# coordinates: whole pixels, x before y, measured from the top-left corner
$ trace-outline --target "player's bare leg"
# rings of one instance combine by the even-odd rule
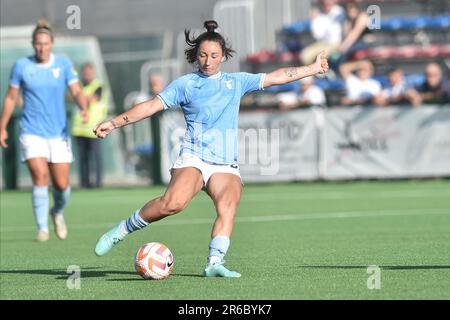
[[[111,250],[113,246],[123,240],[128,233],[144,228],[150,223],[155,222],[171,215],[181,212],[189,203],[192,199],[203,187],[203,181],[202,174],[195,168],[190,167],[186,168],[173,169],[172,178],[164,195],[150,201],[126,220],[124,220],[102,236],[97,243],[95,250],[96,255],[102,256]]]
[[[63,240],[67,238],[67,227],[65,223],[63,212],[66,205],[69,200],[71,191],[70,186],[69,180],[70,174],[70,163],[49,163],[50,174],[52,178],[53,186],[53,190],[54,206],[50,211],[56,234],[59,239]]]
[[[203,187],[203,180],[202,175],[198,169],[191,167],[185,168],[173,169],[171,181],[164,195],[149,202],[140,210],[140,215],[146,222],[154,222],[169,216],[180,212],[185,209],[192,199]]]
[[[213,200],[216,208],[217,216],[213,226],[211,234],[210,251],[207,265],[204,271],[204,276],[209,277],[240,277],[241,275],[237,272],[228,270],[224,265],[224,257],[228,249],[233,228],[235,214],[241,196],[242,188],[241,179],[236,175],[228,173],[215,173],[209,180],[207,188],[207,192]]]

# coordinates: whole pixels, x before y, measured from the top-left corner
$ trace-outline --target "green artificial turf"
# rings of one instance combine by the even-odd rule
[[[226,258],[226,266],[243,274],[240,279],[206,278],[201,277],[207,254],[211,228],[215,215],[213,204],[205,193],[200,193],[182,213],[151,225],[145,229],[129,236],[107,255],[101,258],[95,256],[93,249],[98,238],[112,226],[164,191],[161,187],[129,189],[75,190],[65,213],[70,235],[66,241],[58,240],[51,229],[51,239],[45,243],[37,243],[29,192],[2,192],[0,196],[0,299],[7,299],[287,299],[450,299],[450,180],[408,181],[246,185],[239,208],[230,247]],[[136,252],[145,242],[162,242],[170,248],[175,258],[173,272],[165,281],[150,281],[140,278],[134,270],[133,261]],[[368,267],[374,265],[380,268],[381,289],[368,289]],[[67,270],[70,265],[79,266],[81,271],[80,289],[69,289],[71,282]]]

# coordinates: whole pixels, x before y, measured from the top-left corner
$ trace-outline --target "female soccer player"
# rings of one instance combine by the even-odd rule
[[[302,67],[283,68],[267,74],[225,73],[220,71],[221,63],[232,56],[233,52],[220,33],[214,32],[218,26],[215,21],[207,21],[203,24],[207,30],[196,38],[190,36],[190,31],[185,31],[185,37],[188,47],[185,51],[188,63],[197,63],[198,71],[181,77],[174,81],[154,98],[136,105],[126,112],[96,127],[94,131],[98,137],[104,138],[115,129],[151,116],[160,111],[179,105],[183,110],[187,125],[187,129],[180,153],[171,171],[172,177],[164,195],[150,201],[101,237],[97,243],[95,253],[99,256],[106,254],[114,245],[123,240],[126,235],[159,220],[182,211],[203,187],[212,199],[216,209],[217,216],[212,229],[208,260],[203,275],[207,277],[240,277],[239,273],[225,268],[223,259],[229,247],[236,209],[241,196],[242,184],[237,161],[237,128],[240,99],[245,93],[266,88],[273,85],[284,84],[305,77],[326,72],[329,65],[321,52],[314,64]]]
[[[35,52],[33,56],[20,59],[14,64],[11,74],[9,87],[4,101],[2,115],[0,121],[0,147],[7,148],[7,126],[12,114],[21,88],[24,101],[23,110],[20,122],[20,142],[22,161],[26,161],[33,182],[32,193],[32,205],[38,229],[37,241],[45,241],[49,239],[48,225],[49,203],[48,190],[49,174],[52,178],[54,206],[50,211],[58,238],[63,239],[67,238],[67,228],[62,214],[70,196],[69,175],[72,158],[71,145],[69,140],[65,106],[64,102],[66,85],[82,110],[82,116],[87,122],[87,105],[79,84],[78,78],[69,59],[52,53],[53,37],[52,30],[48,22],[42,20],[38,22],[32,35],[32,44]]]

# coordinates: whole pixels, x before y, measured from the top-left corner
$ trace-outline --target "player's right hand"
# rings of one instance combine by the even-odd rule
[[[115,127],[114,126],[111,122],[112,121],[106,121],[108,122],[104,122],[96,126],[93,130],[94,133],[97,137],[102,139],[112,132]]]
[[[2,148],[6,148],[8,147],[8,143],[7,145],[6,141],[8,139],[8,135],[7,130],[6,131],[5,129],[0,131],[0,145]]]

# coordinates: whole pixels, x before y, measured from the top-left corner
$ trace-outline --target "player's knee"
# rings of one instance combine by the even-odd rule
[[[48,185],[49,179],[49,178],[48,174],[44,172],[40,173],[41,172],[36,172],[32,174],[33,184],[36,185]]]
[[[183,210],[187,207],[189,201],[186,199],[177,198],[168,196],[170,197],[162,197],[161,202],[162,200],[163,214],[168,215],[172,215],[178,213]]]
[[[69,187],[69,181],[67,180],[60,180],[55,182],[53,187],[58,190],[58,191],[63,192]]]

